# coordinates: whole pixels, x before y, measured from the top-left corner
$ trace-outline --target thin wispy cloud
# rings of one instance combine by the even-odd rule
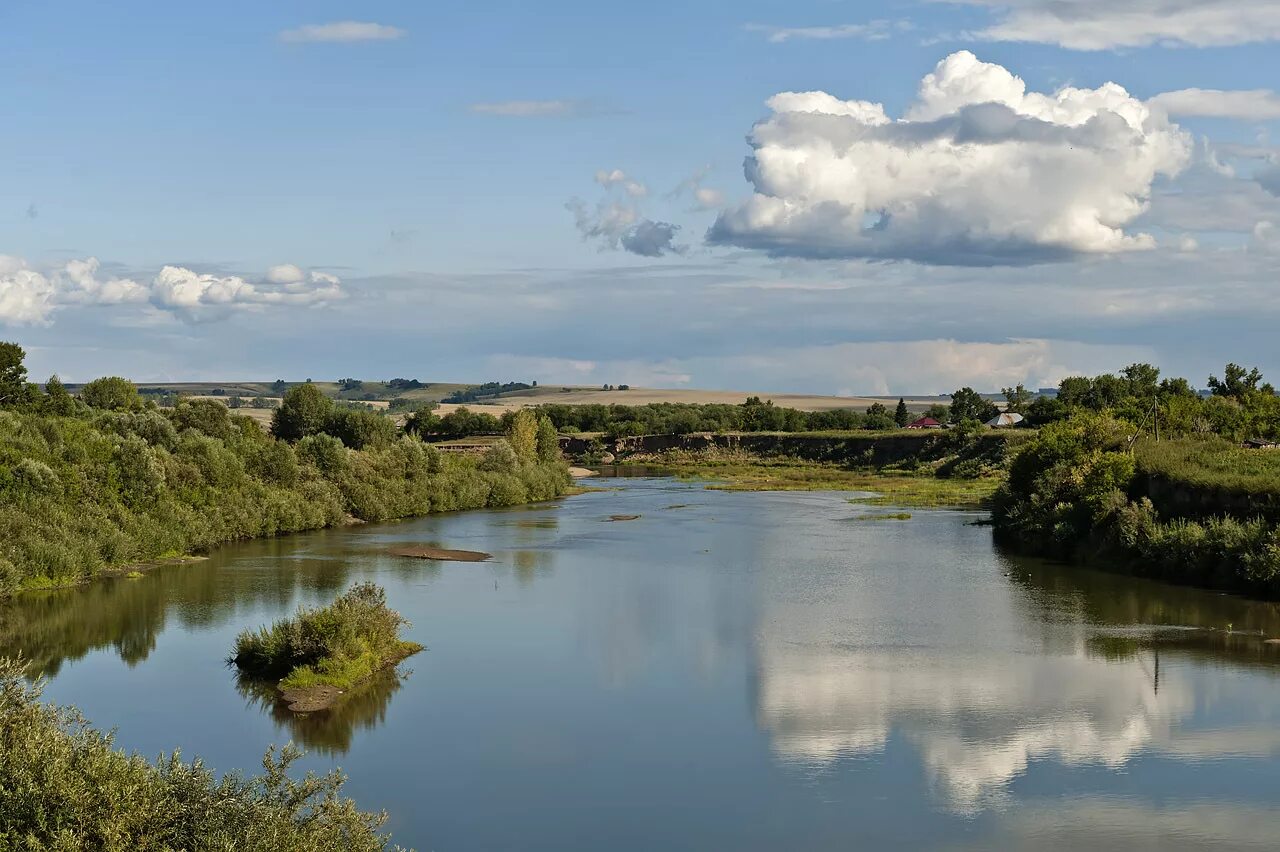
[[[1265,89],[1228,91],[1212,89],[1189,88],[1156,95],[1147,102],[1151,106],[1162,110],[1171,116],[1198,116],[1262,121],[1280,119],[1280,93]]]
[[[510,100],[506,101],[473,103],[467,108],[470,112],[479,114],[521,118],[552,117],[566,117],[583,114],[588,111],[587,105],[580,101],[568,100]]]
[[[1270,0],[1087,0],[934,0],[942,3],[990,8],[997,19],[991,26],[969,35],[972,39],[1056,44],[1069,49],[1089,51],[1148,46],[1203,47],[1236,45],[1280,40],[1280,4]]]
[[[793,40],[831,40],[846,39],[881,40],[889,38],[895,30],[908,29],[910,24],[904,21],[876,20],[861,24],[846,24],[826,26],[792,27],[775,26],[751,23],[744,26],[747,31],[764,33],[770,43],[781,43]]]
[[[392,26],[371,22],[341,21],[331,23],[304,25],[297,28],[281,32],[279,36],[280,40],[287,43],[345,43],[398,40],[408,34],[405,30]]]

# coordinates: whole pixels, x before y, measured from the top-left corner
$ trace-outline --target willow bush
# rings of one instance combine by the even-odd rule
[[[41,704],[41,684],[26,681],[21,661],[0,660],[0,849],[29,852],[280,852],[291,849],[312,852],[383,852],[390,840],[380,833],[387,816],[361,812],[352,801],[341,796],[343,777],[338,773],[293,779],[288,771],[302,754],[291,746],[264,755],[262,776],[248,777],[233,773],[219,777],[199,760],[186,763],[176,751],[153,762],[115,748],[112,735],[94,730],[76,709]]]

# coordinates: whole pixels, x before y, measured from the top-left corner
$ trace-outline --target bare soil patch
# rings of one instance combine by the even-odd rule
[[[489,560],[492,555],[485,552],[454,549],[448,549],[425,546],[414,546],[392,549],[391,555],[404,557],[442,561],[480,562]]]

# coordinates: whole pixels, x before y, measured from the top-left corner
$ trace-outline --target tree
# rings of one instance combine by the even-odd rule
[[[280,406],[273,414],[271,426],[271,433],[279,439],[294,442],[308,436],[323,432],[326,420],[332,409],[332,402],[314,385],[309,383],[296,386],[287,391]]]
[[[1240,401],[1257,392],[1274,394],[1274,390],[1270,384],[1264,384],[1259,387],[1263,377],[1257,367],[1250,370],[1230,362],[1225,368],[1223,380],[1219,380],[1214,376],[1208,377],[1208,385],[1214,395],[1233,398]]]
[[[1128,394],[1141,400],[1149,400],[1157,395],[1160,370],[1155,366],[1144,363],[1135,363],[1124,368],[1121,372],[1122,377],[1128,385]]]
[[[561,455],[558,432],[549,417],[542,416],[538,418],[536,443],[538,460],[542,462],[554,462],[561,460]]]
[[[1002,392],[1006,400],[1006,411],[1011,413],[1026,414],[1027,408],[1030,404],[1034,395],[1021,384],[1013,388],[1003,388]]]
[[[83,402],[92,408],[115,411],[130,411],[142,408],[142,401],[133,383],[124,378],[111,376],[96,379],[86,384],[80,391],[80,397]]]
[[[934,403],[924,412],[924,417],[934,419],[940,423],[944,423],[948,421],[950,416],[950,409],[948,405]]]
[[[963,387],[952,394],[952,400],[950,406],[950,419],[952,423],[958,424],[965,420],[976,420],[980,422],[986,422],[999,414],[999,410],[995,404],[984,398],[970,387]]]
[[[56,374],[50,377],[46,383],[46,394],[42,404],[45,413],[52,416],[69,416],[75,412],[75,401]]]
[[[433,402],[420,407],[406,419],[403,429],[406,433],[416,435],[420,438],[425,438],[430,435],[435,434],[441,431],[441,418],[433,413],[435,406]]]
[[[271,389],[278,394],[282,394],[286,389],[286,382],[282,379],[276,379],[271,385]]]
[[[27,381],[27,371],[24,364],[25,352],[18,344],[10,342],[0,342],[0,407],[14,407],[27,404],[34,400],[34,389]]]
[[[912,418],[903,398],[900,398],[895,409],[894,419],[896,424],[900,427],[904,427],[911,422]]]
[[[385,416],[365,410],[343,408],[331,410],[324,418],[322,429],[324,433],[337,437],[346,447],[358,450],[373,447],[384,447],[394,441],[396,435],[394,423]]]
[[[538,416],[526,408],[521,408],[511,419],[511,429],[507,429],[507,443],[511,445],[511,449],[516,450],[516,458],[520,459],[521,464],[525,464],[538,461]]]
[[[894,419],[889,413],[887,407],[877,401],[867,408],[864,423],[864,428],[872,430],[885,430],[894,428],[897,424]]]

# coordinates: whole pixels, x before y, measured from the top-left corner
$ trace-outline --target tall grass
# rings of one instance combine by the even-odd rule
[[[1161,476],[1172,482],[1224,492],[1280,498],[1280,451],[1244,449],[1233,443],[1216,437],[1140,442],[1135,449],[1140,472]]]

